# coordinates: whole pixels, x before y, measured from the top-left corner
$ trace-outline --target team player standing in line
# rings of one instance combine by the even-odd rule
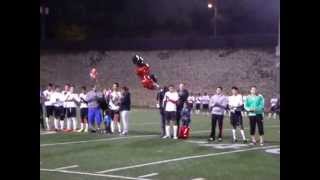
[[[246,143],[247,141],[245,137],[244,129],[243,124],[242,113],[241,113],[243,110],[243,99],[241,94],[238,94],[238,88],[236,87],[232,87],[232,91],[231,89],[232,95],[228,97],[228,104],[230,111],[230,122],[233,128],[232,131],[232,135],[233,139],[232,141],[233,143],[237,142],[236,131],[237,127],[239,127],[243,142]]]
[[[169,91],[165,93],[164,97],[163,102],[165,108],[166,126],[165,128],[166,134],[163,138],[167,138],[171,137],[170,128],[170,123],[173,127],[173,137],[174,139],[178,139],[177,136],[178,128],[176,120],[177,109],[177,105],[179,98],[178,92],[174,90],[174,86],[172,85],[169,86]]]

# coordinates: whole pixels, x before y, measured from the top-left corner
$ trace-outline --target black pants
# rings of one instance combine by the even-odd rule
[[[222,138],[222,132],[223,124],[223,120],[224,116],[222,115],[218,115],[212,114],[212,116],[211,121],[212,119],[211,126],[211,132],[210,137],[215,138],[215,134],[216,124],[218,122],[219,129],[219,133],[218,138]]]
[[[235,127],[241,127],[239,128],[244,129],[243,126],[243,121],[241,111],[234,111],[236,112],[231,112],[230,117],[230,121],[232,122],[230,122],[234,130],[235,129],[237,128]]]
[[[160,124],[161,136],[164,136],[165,134],[166,119],[165,118],[164,108],[159,108],[161,121]]]
[[[178,131],[179,129],[181,117],[181,113],[183,106],[182,105],[178,105],[177,108],[176,121],[177,127],[178,125]]]
[[[40,106],[40,122],[42,129],[45,129],[43,115],[43,107],[41,103]]]
[[[255,135],[256,125],[257,123],[259,134],[260,135],[264,135],[263,122],[263,118],[262,114],[260,114],[253,116],[249,116],[250,124],[250,135]]]

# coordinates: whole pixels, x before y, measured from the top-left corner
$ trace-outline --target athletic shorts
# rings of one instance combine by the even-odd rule
[[[66,108],[66,113],[68,118],[75,117],[76,117],[76,108]]]
[[[209,105],[207,104],[203,104],[203,110],[208,110],[209,109]]]
[[[242,130],[243,128],[243,121],[241,111],[234,111],[236,112],[231,112],[230,117],[230,122],[234,129],[239,126],[240,126]]]
[[[200,104],[196,104],[196,109],[199,110],[200,110]]]
[[[88,116],[88,108],[81,108],[80,111],[80,115],[81,119],[82,119],[86,118],[87,120]]]
[[[47,117],[55,115],[54,114],[54,106],[45,106],[46,116]]]
[[[167,122],[174,121],[176,121],[176,116],[177,112],[175,111],[165,111],[165,118]]]
[[[117,116],[120,117],[120,112],[117,110],[110,110],[110,116],[113,121],[115,115],[119,115]]]
[[[276,113],[276,106],[272,106],[271,108],[271,112],[274,113]]]
[[[53,109],[54,113],[54,117],[57,119],[64,120],[65,116],[65,110],[66,110],[63,106],[59,106],[59,107],[54,106],[54,111]]]

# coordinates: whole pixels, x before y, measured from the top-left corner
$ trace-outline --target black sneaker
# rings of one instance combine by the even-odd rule
[[[233,139],[232,142],[233,143],[237,143],[239,141],[237,139]]]
[[[249,142],[247,140],[243,140],[243,143],[246,144]]]

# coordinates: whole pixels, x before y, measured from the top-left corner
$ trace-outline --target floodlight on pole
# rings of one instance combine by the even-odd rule
[[[211,3],[208,3],[208,7],[210,10],[213,6]]]

